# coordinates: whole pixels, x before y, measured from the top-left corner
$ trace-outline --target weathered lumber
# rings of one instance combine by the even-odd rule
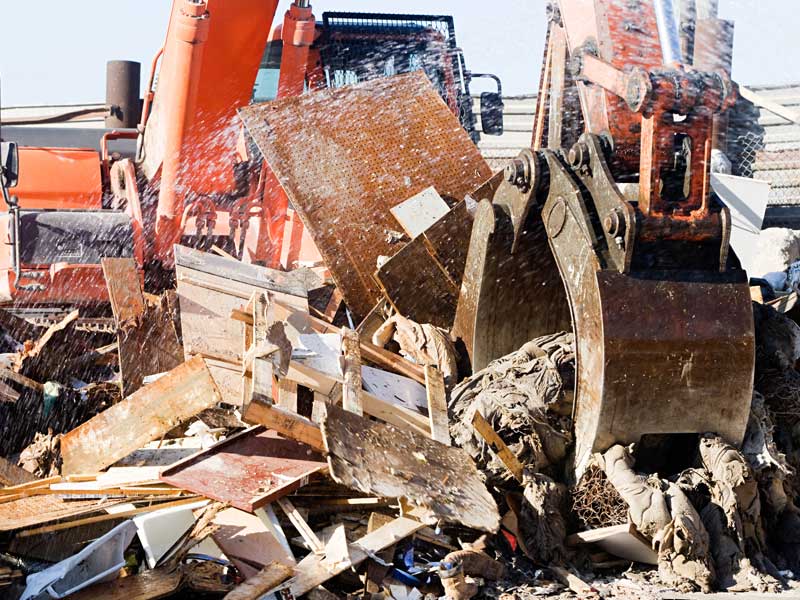
[[[443,377],[441,372],[432,365],[426,365],[425,370],[428,408],[432,439],[449,446],[451,443],[445,386]]]
[[[62,438],[63,473],[84,473],[97,471],[112,464],[146,443],[163,435],[173,428],[205,409],[221,402],[221,396],[202,357],[195,357],[174,369],[164,376],[91,419]]]
[[[364,415],[361,395],[362,389],[361,360],[358,334],[351,329],[343,328],[341,336],[342,342],[343,368],[343,408],[358,415]]]
[[[288,588],[294,597],[298,597],[348,569],[359,564],[371,556],[413,534],[424,527],[424,524],[416,520],[400,517],[353,542],[348,545],[348,559],[337,563],[329,563],[325,557],[311,553],[298,563],[295,576],[288,582]]]
[[[230,592],[224,598],[224,600],[256,600],[260,598],[269,591],[289,578],[293,574],[293,569],[276,561],[271,563],[265,567],[255,576],[250,578]]]
[[[512,474],[517,481],[522,482],[523,478],[523,466],[517,458],[491,426],[481,414],[480,412],[475,411],[472,421],[472,425],[478,433],[484,440],[495,455],[499,458]]]
[[[285,436],[305,444],[316,450],[321,452],[325,450],[321,432],[319,427],[308,419],[299,415],[285,411],[277,407],[258,402],[250,402],[247,411],[242,417],[245,422],[263,425]]]
[[[468,454],[460,448],[446,446],[415,432],[368,420],[329,404],[321,424],[331,476],[336,482],[369,494],[392,498],[403,497],[426,511],[428,524],[441,520],[491,532],[497,531],[500,520],[496,504],[483,483],[481,476]]]

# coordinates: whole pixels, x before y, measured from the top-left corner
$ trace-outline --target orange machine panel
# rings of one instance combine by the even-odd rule
[[[10,190],[11,194],[18,197],[21,208],[54,209],[100,209],[102,202],[102,188],[99,152],[89,149],[22,147],[19,150],[19,170],[20,176],[18,186]],[[0,196],[0,210],[7,212],[8,208]]]
[[[204,43],[199,81],[194,82],[197,86],[197,98],[196,113],[190,127],[184,147],[191,149],[183,167],[185,182],[193,192],[198,194],[229,193],[235,189],[233,166],[236,159],[236,144],[240,126],[235,109],[249,104],[258,68],[262,58],[278,0],[208,0],[208,11],[210,15],[210,26],[207,39]],[[162,71],[166,72],[170,57],[165,54]],[[174,2],[173,11],[180,10],[181,2]],[[174,14],[171,23],[176,21]]]

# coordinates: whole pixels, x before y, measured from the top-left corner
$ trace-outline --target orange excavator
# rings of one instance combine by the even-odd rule
[[[318,24],[308,0],[294,0],[280,25],[271,30],[278,0],[174,0],[164,46],[153,61],[137,130],[105,131],[97,149],[5,145],[6,153],[17,172],[5,179],[17,187],[5,186],[0,215],[0,238],[8,240],[7,251],[0,254],[0,302],[17,306],[107,303],[106,287],[100,264],[101,257],[132,257],[152,281],[163,281],[170,273],[173,245],[177,242],[208,249],[215,244],[241,259],[274,267],[300,254],[297,247],[305,241],[296,219],[284,245],[285,226],[291,209],[276,179],[243,130],[235,110],[251,102],[291,96],[422,68],[467,130],[477,139],[469,85],[473,77],[493,77],[499,90],[482,95],[484,133],[497,133],[502,130],[500,83],[494,76],[470,74],[456,44],[452,17],[330,13]],[[108,149],[121,138],[136,140],[136,157],[118,157]]]

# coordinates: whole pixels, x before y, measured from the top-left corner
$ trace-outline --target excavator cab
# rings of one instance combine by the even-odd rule
[[[473,73],[467,69],[462,51],[457,47],[452,16],[428,15],[395,15],[372,13],[326,12],[316,26],[315,40],[310,50],[307,71],[307,87],[313,90],[340,87],[374,79],[417,70],[423,71],[475,142],[479,141],[481,132],[489,135],[502,135],[502,89],[500,79],[494,75]],[[253,102],[269,101],[277,96],[283,43],[277,27],[272,33],[260,65],[253,96]],[[470,90],[471,81],[480,78],[489,78],[497,90],[481,93],[481,131],[477,127]]]

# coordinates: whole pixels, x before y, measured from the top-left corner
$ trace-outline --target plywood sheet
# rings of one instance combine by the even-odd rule
[[[442,520],[489,532],[497,531],[500,521],[497,507],[469,455],[461,448],[447,446],[412,431],[401,430],[393,426],[370,421],[329,404],[321,424],[323,436],[327,449],[331,476],[336,482],[371,495],[389,498],[404,497],[433,516],[433,522]]]
[[[398,228],[390,209],[432,185],[441,195],[460,200],[491,175],[491,170],[455,117],[422,72],[418,71],[338,89],[322,91],[260,105],[252,105],[238,110],[246,127],[275,173],[316,244],[348,306],[359,317],[366,315],[380,298],[380,289],[372,278],[379,255],[391,256],[397,251],[388,234]]]

